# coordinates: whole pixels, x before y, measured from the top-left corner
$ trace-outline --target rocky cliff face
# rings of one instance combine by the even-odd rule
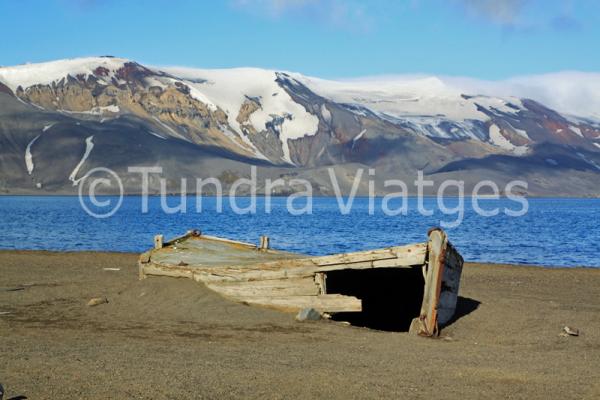
[[[170,165],[174,177],[183,170],[191,176],[200,169],[215,174],[243,175],[243,167],[251,164],[260,165],[274,174],[301,174],[316,181],[322,169],[332,165],[341,168],[361,166],[378,169],[384,176],[409,175],[423,169],[429,175],[450,174],[474,177],[488,173],[498,177],[497,169],[502,167],[501,180],[518,177],[520,173],[541,175],[584,174],[583,182],[594,182],[600,171],[600,123],[583,117],[566,116],[532,100],[512,98],[496,98],[462,93],[434,79],[384,85],[380,83],[359,84],[324,81],[296,74],[252,69],[220,70],[156,69],[123,59],[100,57],[12,67],[0,68],[0,93],[3,105],[0,121],[0,162],[3,167],[0,181],[5,188],[55,189],[76,185],[76,179],[69,179],[86,149],[86,143],[93,143],[90,157],[77,172],[80,177],[94,162],[119,168],[132,162]],[[539,193],[549,193],[560,185],[540,179]],[[49,157],[64,154],[51,163]],[[47,161],[48,171],[41,167]]]
[[[42,108],[88,119],[98,118],[105,120],[128,114],[134,115],[147,120],[154,125],[156,130],[169,136],[199,144],[206,144],[231,149],[248,156],[253,155],[253,149],[249,145],[233,135],[227,136],[223,135],[223,130],[227,129],[227,117],[223,111],[217,108],[213,108],[192,96],[190,87],[178,80],[163,73],[158,74],[136,63],[126,62],[111,75],[107,69],[100,66],[91,75],[78,74],[74,76],[69,75],[50,84],[37,84],[25,88],[18,86],[15,95],[24,101]]]

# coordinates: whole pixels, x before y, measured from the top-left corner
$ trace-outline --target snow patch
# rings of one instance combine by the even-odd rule
[[[512,152],[516,155],[522,155],[526,154],[528,150],[528,146],[517,146],[513,145],[510,141],[503,136],[500,129],[496,124],[492,124],[489,129],[489,136],[491,143],[505,150]]]
[[[324,145],[319,152],[316,157],[316,159],[319,159],[323,154],[326,148]]]
[[[74,169],[71,173],[68,179],[73,182],[73,186],[77,186],[82,178],[76,179],[76,177],[80,169],[83,165],[89,156],[94,146],[93,139],[93,135],[86,138],[85,142],[86,144],[86,148],[84,153],[81,159]]]
[[[294,73],[293,76],[317,94],[339,103],[359,106],[350,111],[365,114],[359,110],[364,108],[387,119],[410,119],[413,124],[422,125],[439,126],[440,120],[462,122],[472,120],[486,122],[491,118],[477,108],[482,107],[493,113],[516,114],[523,109],[522,103],[519,99],[511,97],[505,98],[498,98],[482,96],[468,97],[463,96],[464,91],[450,85],[436,77],[395,77],[367,78],[343,81],[334,81],[302,76]],[[448,136],[443,130],[425,128],[423,132],[430,136],[443,132]]]
[[[464,99],[459,91],[444,84],[440,79],[433,77],[391,80],[383,79],[340,81],[335,81],[305,77],[298,74],[293,76],[316,93],[339,103],[360,105],[377,114],[384,114],[395,118],[433,116],[443,116],[449,119],[458,120],[474,119],[484,121],[490,120],[487,116],[479,111],[473,101]]]
[[[310,113],[300,104],[296,103],[282,87],[276,82],[277,76],[275,71],[252,68],[241,68],[218,70],[209,70],[182,68],[162,68],[166,72],[184,79],[186,84],[190,87],[197,90],[196,95],[202,94],[205,101],[215,105],[226,113],[229,126],[242,137],[246,137],[237,120],[241,107],[248,97],[261,99],[261,108],[253,112],[249,118],[251,125],[259,132],[267,129],[267,124],[272,123],[274,117],[283,118],[279,134],[285,161],[293,165],[289,153],[288,141],[317,134],[319,119]]]
[[[580,128],[573,126],[569,126],[569,129],[576,134],[581,137],[584,137],[582,133]]]
[[[28,174],[31,175],[34,169],[33,156],[32,158],[31,148],[34,143],[38,140],[41,135],[38,135],[30,141],[26,148],[25,155],[25,161]]]
[[[163,122],[158,118],[155,116],[153,116],[153,119],[160,125],[164,128],[171,133],[171,135],[178,138],[189,142],[189,140],[182,135],[177,132],[172,128]]]
[[[145,76],[144,81],[149,87],[158,87],[164,90],[167,89],[169,85],[167,84],[162,80],[158,78],[154,77],[146,77]]]
[[[108,106],[96,107],[92,109],[92,112],[97,112],[95,113],[101,114],[104,112],[119,113],[120,111],[120,109],[118,105],[110,105]]]
[[[352,150],[354,150],[355,145],[357,141],[358,141],[363,137],[366,132],[366,129],[364,129],[352,139],[353,143],[352,144]]]
[[[151,131],[146,131],[150,134],[163,140],[166,140],[167,138],[155,132]]]
[[[522,137],[528,140],[532,140],[530,138],[525,130],[519,129],[512,127],[513,131],[518,134]]]
[[[47,85],[57,82],[69,75],[73,77],[80,75],[88,76],[93,75],[95,70],[99,67],[105,68],[108,72],[108,76],[101,78],[110,80],[114,75],[128,60],[119,58],[99,57],[90,57],[88,58],[68,59],[42,63],[27,64],[10,67],[6,67],[0,68],[0,81],[10,88],[14,93],[20,85],[24,89],[38,84]]]
[[[335,81],[303,76],[299,74],[290,74],[296,79],[320,96],[345,105],[349,111],[362,116],[372,113],[394,124],[408,127],[416,133],[431,137],[454,138],[471,138],[481,140],[485,138],[485,132],[481,132],[481,122],[487,122],[491,120],[490,114],[515,116],[525,108],[520,99],[513,97],[464,96],[464,89],[436,77],[427,76],[385,77],[365,78],[341,81]],[[454,128],[448,127],[454,124]]]
[[[583,154],[579,152],[576,152],[577,156],[590,165],[594,167],[598,170],[600,170],[600,165],[594,161],[589,159]]]
[[[18,97],[15,98],[20,102],[25,105],[32,106],[40,110],[45,110],[45,108],[41,106],[31,102],[26,102],[20,98]]]
[[[353,139],[354,143],[355,142],[361,139],[366,132],[366,129],[364,129],[358,134]]]
[[[56,110],[59,112],[69,114],[84,114],[88,115],[101,116],[106,112],[115,113],[119,113],[120,109],[118,105],[111,105],[107,106],[98,106],[86,111],[76,111],[60,109]]]
[[[205,104],[206,104],[210,111],[214,112],[218,109],[216,105],[211,101],[199,90],[195,87],[187,85],[190,89],[190,95],[195,99]]]
[[[331,113],[325,104],[323,103],[321,106],[321,114],[326,123],[330,123],[331,121],[332,116]]]

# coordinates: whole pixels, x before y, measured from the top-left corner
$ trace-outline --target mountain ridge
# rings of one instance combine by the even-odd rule
[[[486,159],[497,167],[498,158],[529,166],[522,174],[561,176],[556,182],[536,185],[531,194],[560,194],[560,181],[570,174],[584,174],[581,180],[586,183],[579,194],[596,194],[595,183],[600,170],[600,125],[591,117],[565,115],[533,100],[507,96],[496,97],[465,93],[437,78],[423,78],[399,82],[340,82],[308,77],[297,73],[253,68],[214,70],[145,66],[125,58],[93,57],[0,68],[0,89],[3,105],[17,101],[24,107],[18,114],[21,119],[46,119],[41,127],[14,122],[15,115],[7,104],[0,116],[0,136],[13,146],[3,146],[0,155],[3,168],[0,177],[6,191],[64,190],[77,185],[69,176],[73,173],[73,160],[50,176],[34,176],[43,173],[29,165],[74,141],[84,152],[87,139],[80,126],[97,132],[91,142],[110,137],[132,151],[138,146],[149,146],[148,158],[139,157],[141,163],[155,165],[166,159],[173,165],[172,178],[189,169],[178,164],[199,165],[208,153],[227,168],[209,168],[211,174],[222,174],[229,167],[238,170],[234,175],[244,176],[243,167],[254,164],[264,167],[267,175],[289,170],[315,179],[310,171],[336,166],[362,165],[382,172],[382,177],[407,176],[421,169],[430,174],[452,174],[474,181],[477,169],[482,178],[496,173],[485,172]],[[82,161],[81,174],[90,169],[98,152],[112,143],[96,144],[90,151],[91,159]],[[119,170],[127,159],[116,162],[118,156],[107,153],[103,158]],[[518,178],[510,167],[501,181]],[[21,132],[19,138],[13,138],[15,129]],[[190,154],[199,151],[198,161]],[[192,159],[177,155],[182,151]]]

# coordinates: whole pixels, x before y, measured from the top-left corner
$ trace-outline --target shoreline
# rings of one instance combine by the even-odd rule
[[[105,250],[56,250],[34,249],[4,249],[0,248],[0,256],[11,253],[20,254],[26,254],[30,253],[34,254],[38,253],[42,254],[43,253],[60,256],[61,255],[100,255],[98,254],[114,255],[133,256],[137,257],[148,249],[137,252],[127,251]],[[472,265],[486,266],[502,268],[529,268],[538,269],[561,270],[576,270],[581,269],[588,270],[600,270],[600,266],[588,266],[584,265],[570,266],[555,266],[544,264],[523,264],[503,263],[485,262],[469,260],[465,260],[465,266]]]
[[[36,193],[31,192],[13,193],[0,192],[0,197],[80,197],[75,193]],[[533,195],[521,194],[524,198],[531,199],[577,199],[581,200],[586,199],[600,199],[600,193],[595,194],[576,196],[568,195]],[[459,196],[450,194],[442,196],[442,198],[462,198],[467,199],[477,197],[481,200],[508,200],[508,196],[499,195],[498,198],[490,197],[490,195],[482,194],[478,196]],[[219,196],[207,192],[199,197],[214,198],[218,197],[227,198],[231,197],[240,198],[252,197],[251,193],[238,196],[230,196],[226,194]],[[313,193],[312,198],[336,198],[336,195]],[[277,198],[285,198],[297,192],[279,194],[272,194],[268,197]],[[123,193],[122,197],[140,197],[145,196],[141,193]],[[98,194],[94,196],[100,198],[105,197],[117,197],[122,195],[118,193],[112,194]],[[169,192],[165,197],[181,197],[181,193]],[[421,198],[438,198],[437,194],[423,194]],[[409,199],[414,199],[420,196],[410,192],[405,196]],[[149,193],[146,195],[150,198],[163,196],[159,193]],[[379,193],[372,196],[376,199],[381,199],[388,195]],[[353,198],[369,198],[369,194],[357,194]],[[256,198],[266,198],[267,196],[263,193],[255,193]],[[188,193],[185,197],[198,197],[195,193]],[[346,193],[342,193],[343,198],[350,195]]]

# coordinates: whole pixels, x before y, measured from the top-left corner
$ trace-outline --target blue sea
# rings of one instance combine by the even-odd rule
[[[274,248],[316,255],[345,252],[425,241],[428,228],[457,220],[457,214],[443,215],[436,198],[425,198],[423,208],[433,211],[433,215],[425,216],[419,212],[416,198],[409,198],[407,215],[390,216],[383,213],[380,198],[370,207],[368,198],[355,198],[348,215],[341,212],[336,198],[313,198],[311,215],[291,215],[286,208],[286,198],[271,198],[271,211],[267,212],[266,198],[256,198],[256,213],[238,215],[232,209],[229,198],[223,198],[223,212],[217,212],[217,198],[202,198],[202,211],[196,211],[196,197],[188,197],[187,212],[164,213],[160,197],[149,197],[147,212],[142,212],[142,197],[124,197],[121,206],[110,218],[97,219],[85,212],[78,197],[48,196],[0,196],[0,249],[32,249],[60,251],[96,250],[100,251],[141,252],[151,247],[153,236],[160,233],[168,237],[179,235],[192,228],[199,229],[204,233],[257,243],[260,235],[268,235]],[[467,261],[555,266],[581,266],[600,267],[600,199],[545,199],[528,199],[528,212],[519,217],[509,216],[504,209],[517,210],[522,206],[508,199],[489,199],[481,202],[481,208],[488,210],[501,209],[497,215],[486,217],[475,212],[468,199],[462,199],[465,203],[464,217],[458,226],[445,229],[451,240]],[[443,199],[447,208],[458,205],[461,198]],[[250,198],[236,198],[239,207],[251,204]],[[181,197],[169,197],[165,200],[171,206],[177,205]],[[108,197],[102,200],[116,204],[118,199]]]

